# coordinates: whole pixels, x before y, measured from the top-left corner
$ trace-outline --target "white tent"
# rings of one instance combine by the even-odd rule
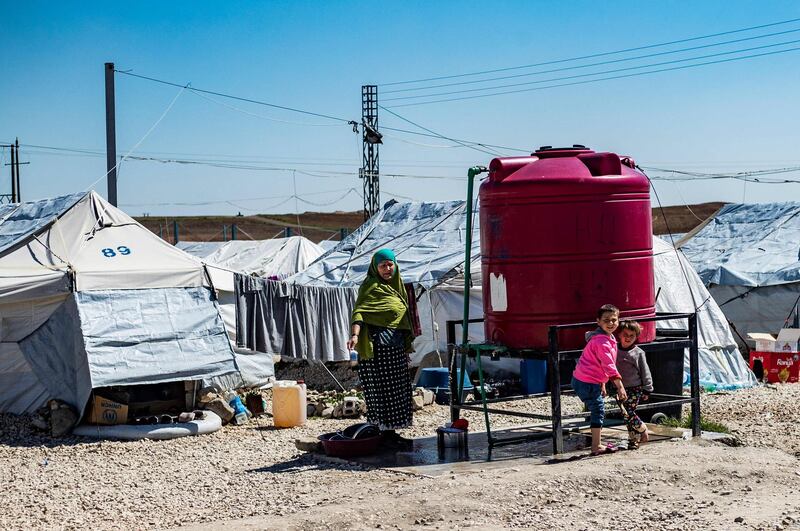
[[[167,243],[91,191],[27,204],[0,205],[0,412],[29,413],[51,398],[62,399],[82,411],[92,390],[103,386],[145,384],[187,380],[217,381],[229,386],[239,385],[241,378],[203,263]]]
[[[258,277],[283,278],[296,273],[302,270],[324,253],[323,249],[301,235],[292,237],[257,241],[238,240],[225,242],[178,242],[177,247],[199,258],[206,264],[215,289],[217,290],[220,313],[233,346],[245,384],[254,387],[266,384],[274,375],[273,351],[267,352],[263,345],[258,349],[247,349],[242,342],[237,340],[235,285],[235,275],[254,275]]]
[[[738,334],[741,344],[749,332],[766,332],[774,334],[791,322],[790,318],[800,299],[800,203],[796,202],[757,204],[729,204],[724,207],[695,234],[688,234],[678,245],[688,258]]]
[[[358,287],[365,276],[373,253],[382,247],[390,247],[395,250],[404,282],[412,283],[419,293],[420,316],[424,332],[430,327],[430,289],[458,274],[463,265],[465,226],[465,201],[452,201],[436,203],[395,203],[386,206],[334,248],[306,269],[282,282],[269,282],[238,278],[239,309],[237,341],[241,344],[290,357],[329,361],[349,359],[346,344],[348,338],[349,317]],[[422,353],[430,339],[425,336],[418,339],[418,352]],[[479,243],[476,238],[473,245],[473,254],[479,261]]]
[[[337,240],[333,240],[327,239],[329,240],[323,240],[317,243],[318,247],[319,246],[326,252],[336,247],[340,242]]]
[[[233,271],[269,278],[281,279],[303,270],[326,251],[303,236],[264,240],[236,240],[224,242],[178,242],[177,247],[203,260],[206,264]]]

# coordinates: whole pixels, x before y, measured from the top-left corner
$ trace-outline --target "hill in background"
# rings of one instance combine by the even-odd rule
[[[292,214],[273,215],[269,214],[246,216],[164,217],[140,217],[136,219],[150,230],[171,243],[175,241],[174,229],[177,224],[178,240],[199,242],[231,240],[231,226],[236,225],[236,239],[248,239],[259,240],[287,236],[287,231],[293,235],[303,235],[315,243],[324,240],[340,240],[342,235],[349,234],[363,223],[363,212],[356,212],[334,212],[330,213],[308,212],[296,215]],[[695,205],[666,207],[653,209],[653,232],[658,235],[666,234],[668,230],[674,234],[689,232],[725,204],[720,201]]]

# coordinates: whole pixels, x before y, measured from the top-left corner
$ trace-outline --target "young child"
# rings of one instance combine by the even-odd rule
[[[590,413],[591,443],[591,455],[616,452],[617,448],[610,444],[602,448],[600,442],[602,428],[605,415],[604,399],[606,382],[612,380],[617,390],[617,396],[625,400],[627,396],[620,374],[616,366],[617,352],[617,343],[614,333],[618,327],[619,311],[615,306],[606,303],[597,312],[598,329],[587,335],[588,344],[583,350],[573,373],[572,386],[577,396],[583,401]]]
[[[647,401],[653,389],[653,383],[651,373],[646,358],[645,352],[634,344],[641,332],[641,326],[635,321],[627,320],[620,323],[619,344],[617,367],[621,375],[623,384],[626,390],[627,398],[623,400],[616,396],[628,428],[629,438],[628,449],[637,449],[640,443],[644,443],[649,440],[646,426],[637,414],[636,409],[641,401]]]

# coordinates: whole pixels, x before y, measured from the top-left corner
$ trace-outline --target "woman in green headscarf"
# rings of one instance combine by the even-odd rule
[[[393,430],[410,427],[412,423],[412,391],[410,378],[408,353],[412,351],[413,334],[406,290],[402,282],[394,253],[391,249],[380,249],[372,258],[367,276],[360,288],[351,320],[351,336],[348,342],[348,348],[358,351],[360,379],[364,387],[368,421],[379,426],[388,442],[407,447],[411,441],[401,437]]]

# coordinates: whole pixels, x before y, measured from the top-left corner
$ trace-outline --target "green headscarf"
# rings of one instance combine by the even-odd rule
[[[406,351],[411,351],[411,344],[413,340],[411,323],[409,318],[407,293],[403,284],[394,254],[390,249],[380,249],[372,258],[367,276],[360,287],[350,323],[360,322],[364,323],[361,327],[356,348],[360,360],[368,360],[373,358],[373,346],[368,331],[368,325],[373,325],[388,328],[397,328],[410,331],[406,336]],[[378,272],[378,264],[389,259],[395,263],[395,269],[392,278],[386,281],[381,278]]]

